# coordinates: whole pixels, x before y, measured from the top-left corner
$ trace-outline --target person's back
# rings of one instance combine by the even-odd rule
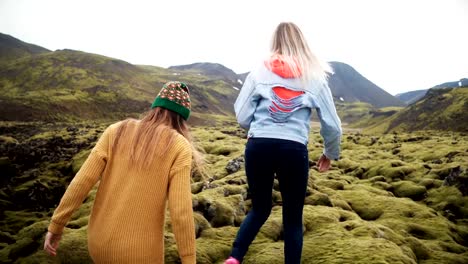
[[[164,263],[164,225],[166,204],[168,200],[172,226],[182,263],[195,263],[195,233],[192,207],[190,181],[192,162],[192,155],[196,156],[196,152],[191,144],[191,138],[186,122],[190,113],[190,99],[187,85],[179,82],[168,82],[163,88],[155,100],[150,111],[140,120],[129,119],[109,126],[103,133],[83,165],[68,187],[51,220],[43,247],[50,255],[56,255],[59,241],[64,228],[73,213],[81,204],[93,186],[99,181],[98,187],[88,228],[88,246],[90,255],[95,263]]]
[[[158,151],[167,148],[163,155],[156,155],[148,165],[137,168],[128,155],[137,136],[141,121],[136,120],[128,122],[125,133],[120,139],[114,153],[110,143],[107,154],[109,162],[101,178],[88,228],[88,237],[90,253],[96,262],[110,262],[128,263],[135,261],[150,263],[162,263],[164,254],[163,247],[164,217],[169,190],[173,190],[171,199],[170,210],[176,212],[173,230],[176,235],[188,238],[194,235],[190,229],[184,228],[188,221],[193,221],[191,208],[178,207],[179,203],[182,204],[192,197],[187,195],[190,190],[175,190],[174,188],[186,188],[186,186],[174,186],[181,183],[178,179],[171,179],[171,172],[178,170],[186,170],[185,175],[190,175],[191,154],[190,145],[184,137],[171,128],[165,128],[162,132],[159,139],[151,147]],[[114,142],[119,123],[111,127],[109,133],[109,141]],[[194,252],[183,252],[193,247],[188,239],[187,244],[181,248],[181,257]],[[176,161],[186,167],[180,167],[172,164]],[[116,249],[122,251],[115,257]],[[152,144],[152,142],[145,142],[142,144]],[[170,142],[171,137],[175,138]]]
[[[234,106],[239,125],[248,130],[248,139],[245,151],[245,170],[248,181],[250,196],[252,200],[252,207],[239,229],[230,256],[224,264],[239,264],[243,259],[256,235],[270,214],[272,205],[272,190],[274,178],[278,179],[282,200],[284,250],[285,264],[298,264],[301,260],[303,238],[302,221],[304,202],[309,174],[309,163],[307,146],[310,128],[311,111],[316,108],[321,124],[321,134],[324,139],[324,151],[317,164],[320,172],[330,169],[330,159],[339,159],[341,134],[341,126],[326,79],[326,72],[310,50],[299,28],[294,23],[280,23],[273,36],[271,50],[271,57],[266,60],[262,66],[249,73]]]
[[[317,110],[322,128],[322,136],[326,137],[327,142],[339,140],[341,133],[341,122],[337,116],[329,88],[326,83],[316,80],[310,80],[309,85],[305,90],[302,80],[292,73],[287,63],[283,60],[283,56],[274,56],[249,74],[244,84],[245,91],[238,96],[235,105],[235,110],[239,124],[249,130],[248,137],[256,137],[277,138],[291,140],[307,144],[310,130],[310,121],[313,108]],[[339,150],[335,141],[333,144],[329,143],[325,153],[330,158],[337,159]],[[276,68],[275,65],[282,65]]]

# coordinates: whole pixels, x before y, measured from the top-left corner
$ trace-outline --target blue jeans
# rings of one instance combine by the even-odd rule
[[[249,246],[270,214],[272,206],[272,190],[275,173],[278,179],[283,203],[282,209],[285,264],[291,264],[300,263],[303,243],[303,234],[302,227],[304,202],[308,178],[308,153],[306,145],[294,141],[268,138],[250,138],[247,143],[245,151],[245,169],[252,203],[252,207],[241,225],[234,242],[231,255],[242,262]]]

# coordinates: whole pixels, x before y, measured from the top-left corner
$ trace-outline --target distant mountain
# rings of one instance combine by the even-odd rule
[[[364,77],[351,66],[341,62],[329,62],[335,73],[329,77],[329,85],[334,96],[340,100],[347,102],[366,102],[376,107],[399,106],[405,106],[404,102],[393,96]]]
[[[447,82],[437,85],[431,88],[453,88],[460,87],[460,86],[464,87],[468,86],[468,78],[463,78],[457,81]]]
[[[329,84],[333,95],[338,101],[351,102],[361,102],[368,103],[372,106],[376,107],[397,106],[405,106],[404,102],[396,98],[379,87],[364,77],[353,68],[345,63],[337,62],[331,62],[330,64],[335,72],[329,79]],[[237,75],[231,70],[219,64],[207,63],[197,63],[188,65],[170,67],[169,69],[190,70],[190,71],[201,72],[207,75],[216,76],[221,76],[225,79],[233,81],[236,79],[244,81],[249,72]]]
[[[4,34],[0,33],[0,63],[3,62],[20,58],[27,56],[48,52],[50,51],[42,47],[24,42],[9,35]]]
[[[442,130],[451,131],[468,132],[468,98],[468,87],[463,87],[459,88],[435,88],[429,89],[426,95],[418,101],[384,120],[379,120],[379,122],[369,122],[370,126],[367,126],[367,130],[377,132],[405,131],[428,130]]]
[[[399,94],[395,96],[408,104],[411,104],[417,101],[422,98],[426,94],[429,89],[422,89],[424,90],[419,90],[407,92]],[[437,85],[431,88],[437,89],[442,88],[455,88],[461,86],[465,87],[468,86],[468,78],[463,78],[458,81],[447,82]]]
[[[401,100],[408,104],[411,104],[417,101],[423,97],[427,93],[428,89],[423,89],[425,90],[419,90],[407,92],[395,95],[395,97],[396,97]]]
[[[181,71],[195,73],[204,74],[202,75],[208,76],[214,79],[219,79],[228,81],[232,83],[236,83],[239,78],[237,74],[232,70],[218,63],[212,63],[205,62],[201,63],[195,63],[187,65],[183,65],[171,66],[167,69],[175,71]]]

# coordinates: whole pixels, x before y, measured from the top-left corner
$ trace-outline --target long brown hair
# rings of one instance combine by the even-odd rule
[[[163,156],[171,145],[177,134],[167,132],[174,130],[186,138],[192,147],[193,158],[192,167],[192,172],[199,171],[202,175],[203,169],[202,170],[203,159],[201,153],[196,150],[188,125],[181,115],[169,110],[159,107],[155,107],[146,113],[141,120],[132,119],[128,119],[121,122],[117,129],[116,136],[113,146],[113,152],[118,151],[119,142],[121,137],[123,137],[128,129],[130,122],[139,122],[137,127],[136,136],[132,138],[131,146],[129,155],[131,160],[138,168],[142,168],[148,166],[154,157],[159,157]],[[155,148],[162,139],[168,140],[162,148]]]
[[[306,83],[313,79],[318,80],[325,83],[327,79],[327,71],[332,71],[329,65],[325,63],[321,63],[316,56],[310,49],[306,39],[299,27],[295,24],[291,22],[282,22],[277,26],[275,31],[271,40],[271,53],[276,54],[285,55],[284,59],[291,65],[295,65],[298,64],[299,68],[295,67],[289,67],[294,71],[301,70],[301,73],[297,72],[293,72],[298,76],[300,75],[303,82]]]

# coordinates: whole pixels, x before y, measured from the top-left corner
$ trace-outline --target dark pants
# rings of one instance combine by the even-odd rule
[[[247,143],[245,153],[245,167],[252,204],[252,208],[241,225],[234,243],[231,255],[240,261],[242,261],[250,245],[256,236],[259,230],[269,216],[272,208],[272,190],[274,177],[275,173],[278,179],[283,203],[282,209],[283,219],[283,228],[285,263],[290,264],[300,263],[303,243],[302,222],[304,202],[308,177],[308,153],[306,145],[293,141],[279,139],[261,138],[250,138]]]

